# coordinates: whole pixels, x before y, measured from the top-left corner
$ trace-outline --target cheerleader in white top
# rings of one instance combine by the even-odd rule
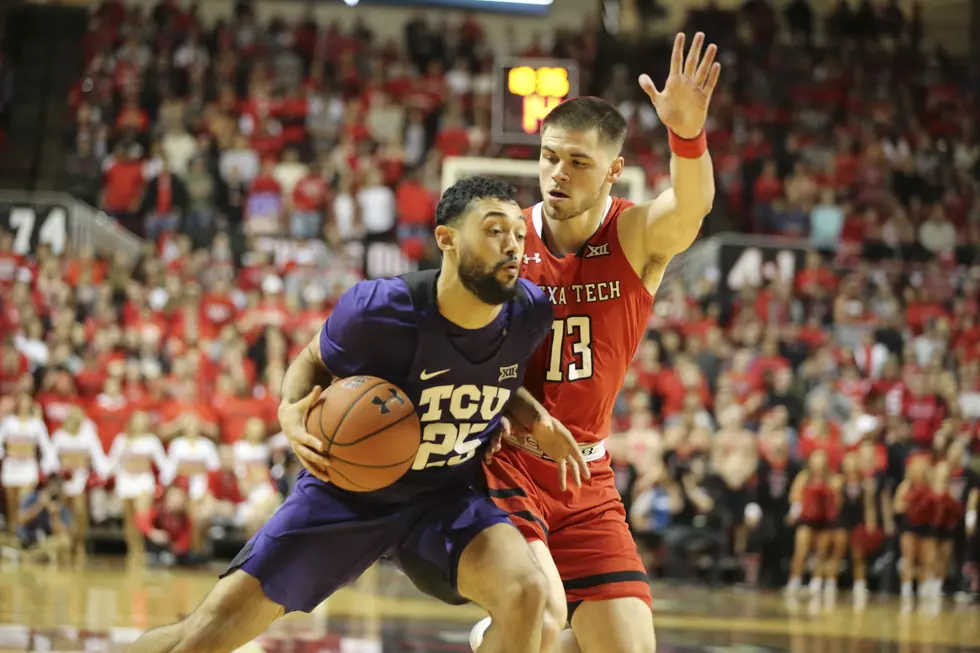
[[[155,470],[163,484],[168,484],[173,475],[160,439],[150,430],[148,415],[142,411],[135,411],[131,417],[126,431],[115,437],[109,453],[109,469],[115,480],[115,493],[122,503],[126,542],[131,561],[139,562],[144,559],[144,539],[136,523],[136,515],[146,511],[153,502],[156,486]]]
[[[265,422],[258,418],[251,418],[246,422],[243,440],[236,442],[233,446],[236,468],[245,501],[240,506],[238,518],[239,523],[244,526],[250,535],[273,514],[281,502],[281,497],[273,481],[270,469],[272,455]]]
[[[219,469],[220,463],[217,447],[213,441],[201,435],[201,425],[196,416],[188,414],[181,419],[181,435],[173,440],[168,447],[168,456],[171,468],[176,476],[186,477],[188,484],[188,496],[193,501],[199,501],[207,494],[208,478],[209,472]]]
[[[262,419],[253,418],[246,421],[242,440],[237,441],[232,445],[236,468],[241,478],[245,479],[248,486],[269,482],[270,477],[271,451],[268,441],[266,425]]]
[[[220,469],[220,459],[215,443],[201,434],[202,423],[194,414],[186,414],[180,420],[180,436],[172,440],[168,448],[169,463],[175,477],[186,479],[188,496],[190,500],[190,513],[193,527],[192,550],[202,553],[203,537],[206,526],[205,512],[207,512],[205,504],[208,493],[209,473]]]
[[[5,488],[8,531],[14,532],[18,521],[19,507],[23,499],[38,486],[42,472],[49,474],[56,472],[58,468],[57,459],[51,446],[47,429],[31,396],[23,393],[17,400],[14,414],[3,418],[0,422],[0,484]]]
[[[89,481],[96,477],[103,480],[109,477],[109,464],[94,423],[88,419],[79,407],[73,407],[61,427],[53,433],[51,440],[52,447],[58,459],[60,470],[66,479],[62,487],[73,512],[74,542],[82,544],[85,540],[89,518],[88,489]]]

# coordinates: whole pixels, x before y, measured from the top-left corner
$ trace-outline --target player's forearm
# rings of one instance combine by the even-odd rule
[[[506,414],[518,423],[528,429],[535,424],[544,420],[549,417],[547,410],[540,404],[526,388],[520,387],[509,401],[505,409]]]
[[[684,250],[693,243],[700,229],[703,220],[711,210],[715,195],[715,187],[713,165],[710,153],[706,151],[700,158],[692,159],[673,155],[670,164],[672,188],[676,205],[671,215],[671,227],[677,230],[679,244],[685,243]]]
[[[703,220],[711,210],[715,193],[713,166],[709,152],[696,159],[686,158],[674,155],[671,161],[671,175],[672,187],[642,207],[646,208],[645,229],[646,250],[649,256],[667,260],[689,248],[698,235]]]
[[[323,364],[318,355],[310,349],[315,345],[311,343],[291,362],[284,375],[281,390],[281,405],[294,404],[306,396],[318,385],[325,388],[333,382],[334,376]]]

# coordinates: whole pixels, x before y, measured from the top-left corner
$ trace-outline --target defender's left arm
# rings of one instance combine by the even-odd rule
[[[652,201],[634,207],[642,210],[644,250],[648,259],[663,259],[664,265],[674,256],[688,249],[697,237],[703,220],[711,210],[715,193],[713,165],[709,154],[706,150],[696,158],[687,158],[673,150],[670,166],[672,186]]]
[[[630,208],[625,213],[620,228],[625,230],[620,239],[632,264],[652,293],[659,285],[664,269],[672,257],[686,250],[694,242],[704,218],[711,210],[715,192],[713,164],[707,149],[704,126],[711,97],[720,75],[720,64],[716,62],[717,46],[710,44],[701,57],[705,34],[699,32],[695,36],[685,60],[684,55],[685,34],[678,34],[674,42],[669,76],[662,90],[658,90],[648,75],[642,75],[638,82],[650,98],[662,123],[668,128],[672,157],[670,166],[672,187],[653,200]]]

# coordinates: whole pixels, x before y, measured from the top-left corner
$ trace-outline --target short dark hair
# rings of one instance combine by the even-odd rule
[[[485,176],[475,176],[460,179],[444,192],[436,208],[436,225],[443,226],[452,224],[460,218],[474,200],[483,199],[492,199],[517,203],[516,191],[513,186],[501,180]]]
[[[627,131],[627,121],[615,106],[607,101],[597,97],[586,96],[569,99],[559,104],[543,120],[541,130],[551,126],[559,127],[570,131],[582,131],[597,130],[602,144],[613,145],[619,150],[625,142]]]

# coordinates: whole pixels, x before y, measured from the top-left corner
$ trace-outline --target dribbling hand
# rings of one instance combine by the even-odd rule
[[[717,53],[717,45],[709,45],[702,60],[701,53],[705,38],[703,33],[699,32],[693,38],[690,50],[685,61],[684,56],[685,34],[679,33],[675,38],[671,59],[669,75],[662,90],[658,90],[649,75],[644,74],[639,77],[639,84],[647,94],[654,106],[661,122],[678,136],[685,139],[692,139],[698,136],[706,122],[708,105],[720,74],[721,65],[714,61]]]
[[[530,429],[527,435],[533,438],[538,447],[543,452],[551,459],[557,462],[560,488],[563,492],[567,489],[567,478],[570,473],[575,487],[581,487],[582,479],[590,478],[589,468],[575,439],[567,428],[559,421],[550,415],[546,418],[537,421]]]
[[[330,482],[319,470],[330,466],[329,460],[323,453],[326,448],[326,443],[309,433],[306,428],[306,418],[313,403],[320,397],[322,390],[320,386],[315,386],[310,393],[295,403],[280,405],[278,416],[281,428],[288,441],[293,452],[306,469],[313,475],[325,482]]]
[[[490,438],[489,445],[484,453],[484,462],[489,466],[492,462],[493,456],[501,450],[503,438],[509,436],[512,431],[511,421],[506,417],[502,417],[499,426]]]

